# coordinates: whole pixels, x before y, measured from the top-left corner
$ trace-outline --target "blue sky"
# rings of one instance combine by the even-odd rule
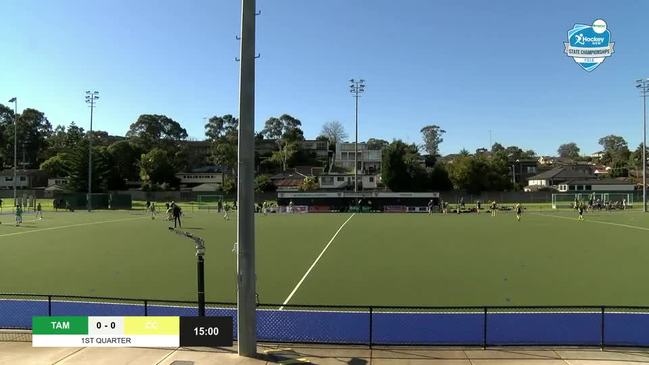
[[[324,121],[339,120],[353,138],[354,102],[348,90],[348,78],[365,78],[367,86],[360,107],[360,140],[372,137],[421,143],[419,129],[434,122],[447,130],[441,152],[448,153],[488,146],[490,129],[495,142],[529,148],[543,154],[553,154],[560,143],[576,141],[584,154],[598,150],[597,139],[608,134],[622,134],[634,149],[642,139],[642,102],[634,86],[634,79],[649,76],[649,0],[590,1],[346,0],[258,0],[257,49],[262,56],[257,62],[256,129],[260,130],[268,117],[288,113],[302,120],[306,137],[316,137]],[[240,2],[236,0],[141,0],[81,1],[3,0],[0,8],[3,15],[0,25],[0,103],[17,95],[20,109],[32,106],[46,113],[51,123],[88,125],[89,111],[84,102],[84,90],[99,90],[101,98],[95,116],[96,128],[123,135],[138,115],[146,113],[166,114],[182,124],[193,138],[204,138],[204,117],[238,112],[238,64],[234,60],[239,50]],[[589,23],[598,18],[606,20],[617,52],[590,74],[563,53],[568,30],[576,23]]]

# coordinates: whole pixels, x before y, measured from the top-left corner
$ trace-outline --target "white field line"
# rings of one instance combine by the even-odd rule
[[[596,220],[586,219],[585,218],[583,222],[589,222],[602,224],[615,226],[634,229],[640,230],[649,231],[649,228],[645,227],[631,225],[618,223],[609,222]],[[572,218],[561,216],[552,215],[539,213],[529,213],[532,214],[547,217],[552,217],[552,218],[572,220],[573,221],[577,221],[577,219],[576,218]]]
[[[284,306],[288,303],[307,277],[318,262],[324,254],[328,248],[335,239],[340,232],[349,221],[354,217],[356,213],[353,213],[338,229],[318,256],[295,287],[283,303],[279,310],[283,310]]]
[[[63,226],[51,227],[26,231],[15,232],[11,233],[0,234],[0,237],[4,237],[20,235],[39,232],[55,230],[85,226],[102,224],[109,223],[128,221],[135,220],[140,220],[145,217],[138,217],[136,218],[127,218],[95,222],[89,222],[69,225]]]

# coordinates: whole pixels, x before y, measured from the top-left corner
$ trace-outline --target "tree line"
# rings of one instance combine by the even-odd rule
[[[45,114],[29,107],[17,116],[18,161],[21,168],[40,168],[53,177],[68,177],[70,190],[83,191],[87,190],[88,144],[92,141],[93,167],[92,181],[95,192],[124,189],[129,181],[139,181],[145,190],[161,190],[178,188],[179,182],[175,175],[180,171],[188,171],[197,166],[218,165],[226,175],[223,187],[224,192],[234,192],[237,172],[238,119],[230,114],[210,117],[204,126],[209,148],[208,154],[198,152],[187,143],[188,134],[181,124],[165,115],[142,114],[132,123],[124,136],[113,136],[104,131],[88,132],[74,123],[53,127]],[[365,141],[370,149],[382,149],[382,184],[394,191],[431,191],[455,189],[474,192],[490,190],[497,191],[520,189],[522,185],[514,186],[511,181],[510,168],[513,161],[537,158],[535,151],[495,143],[490,149],[477,149],[474,154],[463,149],[457,154],[441,157],[439,149],[446,131],[432,123],[420,129],[423,144],[409,144],[399,140],[388,141],[374,138]],[[336,167],[335,148],[337,143],[346,141],[348,136],[340,122],[325,122],[316,140],[327,142],[330,157],[323,161],[299,145],[305,139],[301,120],[286,113],[268,119],[255,137],[256,146],[264,144],[271,147],[256,152],[257,191],[272,190],[269,175],[299,165],[323,166],[330,172],[348,172]],[[603,154],[599,162],[611,167],[611,177],[628,176],[630,172],[641,168],[641,145],[634,151],[629,150],[627,142],[621,136],[609,135],[599,139]],[[13,167],[14,111],[0,103],[0,167]],[[557,152],[561,158],[591,161],[590,157],[580,155],[580,150],[575,142],[560,145]],[[313,181],[305,181],[304,189],[313,189],[318,186]]]

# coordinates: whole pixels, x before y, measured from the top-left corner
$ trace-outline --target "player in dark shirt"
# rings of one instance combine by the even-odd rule
[[[182,228],[181,220],[182,210],[177,204],[173,204],[172,207],[172,213],[174,221],[174,228],[178,227]]]
[[[580,204],[577,209],[578,213],[578,220],[583,222],[584,218],[583,216],[584,208],[583,204]]]
[[[517,221],[520,221],[521,216],[522,212],[522,208],[519,202],[515,205],[516,215]]]

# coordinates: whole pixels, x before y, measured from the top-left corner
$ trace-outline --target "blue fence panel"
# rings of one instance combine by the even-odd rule
[[[52,315],[55,316],[144,316],[144,307],[143,303],[138,304],[128,303],[101,303],[85,302],[52,300]]]
[[[257,335],[259,340],[264,341],[291,342],[369,344],[369,312],[337,312],[331,311],[281,310],[259,309],[257,313]]]
[[[475,312],[459,313],[423,313],[373,312],[373,343],[384,345],[413,344],[426,345],[483,345],[483,332],[484,314]]]
[[[649,346],[649,313],[610,313],[605,313],[605,329],[604,334],[605,344],[609,346],[636,346],[640,347]]]
[[[488,331],[487,344],[492,345],[599,345],[601,338],[601,313],[595,312],[550,312],[546,313],[532,312],[498,313],[489,312],[487,320]]]
[[[47,299],[43,300],[27,300],[23,298],[17,299],[12,299],[4,298],[0,300],[0,328],[31,329],[33,316],[48,316],[48,303]]]

